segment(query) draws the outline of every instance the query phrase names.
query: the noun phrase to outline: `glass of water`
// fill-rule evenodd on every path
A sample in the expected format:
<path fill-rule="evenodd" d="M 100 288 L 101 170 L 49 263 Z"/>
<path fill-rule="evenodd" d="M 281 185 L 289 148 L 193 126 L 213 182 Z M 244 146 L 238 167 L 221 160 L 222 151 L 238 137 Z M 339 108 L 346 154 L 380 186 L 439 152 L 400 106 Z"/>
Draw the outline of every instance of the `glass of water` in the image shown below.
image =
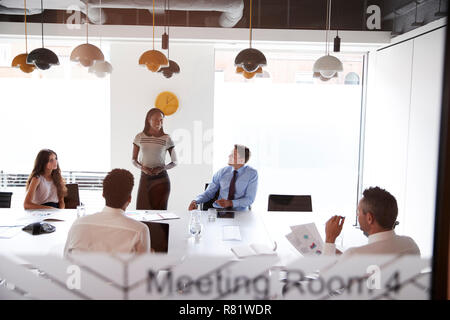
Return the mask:
<path fill-rule="evenodd" d="M 86 209 L 83 203 L 81 203 L 81 204 L 77 206 L 77 218 L 78 218 L 82 217 L 86 215 Z"/>
<path fill-rule="evenodd" d="M 201 212 L 196 210 L 195 210 L 191 212 L 191 215 L 189 225 L 189 233 L 196 238 L 199 238 L 201 234 L 202 228 L 203 227 L 201 221 Z"/>
<path fill-rule="evenodd" d="M 216 219 L 217 213 L 217 209 L 213 208 L 209 208 L 208 211 L 208 221 L 210 222 L 214 222 Z"/>

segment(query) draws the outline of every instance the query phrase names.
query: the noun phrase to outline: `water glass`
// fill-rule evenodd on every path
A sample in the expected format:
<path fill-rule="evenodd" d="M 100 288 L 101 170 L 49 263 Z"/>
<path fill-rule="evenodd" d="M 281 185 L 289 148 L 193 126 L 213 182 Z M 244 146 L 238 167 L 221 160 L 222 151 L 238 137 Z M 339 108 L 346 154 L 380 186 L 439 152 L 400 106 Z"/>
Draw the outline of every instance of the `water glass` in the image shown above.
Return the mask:
<path fill-rule="evenodd" d="M 203 227 L 201 221 L 201 214 L 199 211 L 195 210 L 191 212 L 191 215 L 189 225 L 189 233 L 196 238 L 199 238 L 201 234 L 202 228 Z"/>
<path fill-rule="evenodd" d="M 86 209 L 84 205 L 85 204 L 81 204 L 77 206 L 77 218 L 78 218 L 82 217 L 86 215 Z"/>
<path fill-rule="evenodd" d="M 216 219 L 217 214 L 217 210 L 214 208 L 209 208 L 208 211 L 208 221 L 210 222 L 214 222 Z"/>

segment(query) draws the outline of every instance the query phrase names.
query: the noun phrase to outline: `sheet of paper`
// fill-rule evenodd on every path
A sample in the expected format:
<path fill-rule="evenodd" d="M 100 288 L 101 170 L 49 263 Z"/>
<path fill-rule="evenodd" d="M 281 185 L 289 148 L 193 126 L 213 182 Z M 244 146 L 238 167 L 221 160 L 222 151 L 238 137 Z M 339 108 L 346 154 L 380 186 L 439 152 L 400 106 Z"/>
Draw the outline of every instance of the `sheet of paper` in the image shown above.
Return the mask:
<path fill-rule="evenodd" d="M 223 226 L 223 240 L 241 240 L 241 236 L 239 226 Z"/>
<path fill-rule="evenodd" d="M 258 243 L 255 243 L 250 245 L 250 246 L 257 254 L 264 255 L 275 255 L 276 253 L 273 249 L 268 246 L 269 245 Z"/>
<path fill-rule="evenodd" d="M 162 212 L 158 214 L 165 220 L 172 219 L 177 219 L 181 218 L 177 215 L 173 213 L 169 212 Z"/>
<path fill-rule="evenodd" d="M 250 246 L 246 245 L 241 245 L 243 246 L 239 246 L 231 248 L 231 250 L 238 258 L 242 258 L 256 255 L 256 253 Z"/>
<path fill-rule="evenodd" d="M 323 251 L 323 241 L 314 223 L 310 223 L 291 227 L 292 232 L 286 236 L 296 249 L 306 256 L 315 255 L 321 255 Z M 298 239 L 293 239 L 294 236 Z"/>

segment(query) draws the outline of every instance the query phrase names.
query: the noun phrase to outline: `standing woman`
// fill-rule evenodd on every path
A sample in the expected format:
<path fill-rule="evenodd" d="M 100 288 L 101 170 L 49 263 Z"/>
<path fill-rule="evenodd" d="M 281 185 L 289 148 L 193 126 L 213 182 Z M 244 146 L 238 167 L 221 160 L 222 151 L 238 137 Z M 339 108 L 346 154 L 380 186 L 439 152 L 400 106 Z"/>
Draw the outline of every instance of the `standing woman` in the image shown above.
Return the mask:
<path fill-rule="evenodd" d="M 166 170 L 170 169 L 176 166 L 177 160 L 173 142 L 169 135 L 164 132 L 163 125 L 164 114 L 159 108 L 151 108 L 146 115 L 144 130 L 136 135 L 133 144 L 133 150 L 132 161 L 135 166 L 141 170 L 141 176 L 138 191 L 136 209 L 139 210 L 143 209 L 148 210 L 166 210 L 170 191 L 170 181 Z M 170 152 L 171 160 L 170 164 L 165 165 L 166 152 Z M 140 150 L 141 152 L 140 162 L 138 156 Z"/>
<path fill-rule="evenodd" d="M 35 160 L 34 167 L 26 183 L 26 196 L 24 202 L 24 209 L 43 209 L 56 208 L 63 209 L 65 208 L 64 197 L 67 192 L 64 179 L 62 177 L 60 168 L 58 162 L 57 155 L 54 151 L 47 149 L 43 149 L 38 154 Z"/>

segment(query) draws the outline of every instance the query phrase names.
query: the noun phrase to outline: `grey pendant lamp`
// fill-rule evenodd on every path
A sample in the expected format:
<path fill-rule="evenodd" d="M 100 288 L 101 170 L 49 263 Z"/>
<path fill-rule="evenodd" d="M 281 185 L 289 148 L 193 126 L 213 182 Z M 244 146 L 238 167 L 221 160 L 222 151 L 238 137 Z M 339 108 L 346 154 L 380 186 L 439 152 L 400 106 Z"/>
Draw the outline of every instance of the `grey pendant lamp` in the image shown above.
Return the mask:
<path fill-rule="evenodd" d="M 49 69 L 53 65 L 59 65 L 59 60 L 56 54 L 52 51 L 44 47 L 44 41 L 43 18 L 44 13 L 43 4 L 43 0 L 41 0 L 41 34 L 42 48 L 35 49 L 28 54 L 26 62 L 29 64 L 34 64 L 38 69 L 45 70 Z"/>
<path fill-rule="evenodd" d="M 327 0 L 327 8 L 326 31 L 326 46 L 325 55 L 321 57 L 314 63 L 313 67 L 314 77 L 318 77 L 325 82 L 334 77 L 337 77 L 338 72 L 343 72 L 343 67 L 342 63 L 337 57 L 330 55 L 329 50 L 329 38 L 331 15 L 331 0 Z"/>

